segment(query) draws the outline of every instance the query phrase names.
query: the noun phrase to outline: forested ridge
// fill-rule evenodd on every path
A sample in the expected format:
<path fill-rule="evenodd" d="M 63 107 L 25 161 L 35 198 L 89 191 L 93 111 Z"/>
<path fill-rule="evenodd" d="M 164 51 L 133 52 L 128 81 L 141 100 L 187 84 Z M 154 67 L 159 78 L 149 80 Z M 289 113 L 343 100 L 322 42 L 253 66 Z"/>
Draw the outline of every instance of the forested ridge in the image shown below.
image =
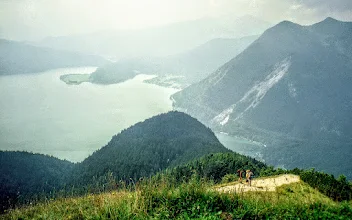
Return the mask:
<path fill-rule="evenodd" d="M 90 190 L 95 191 L 103 189 L 109 180 L 129 182 L 137 180 L 141 177 L 148 177 L 168 167 L 172 167 L 186 163 L 209 153 L 230 152 L 218 140 L 212 131 L 195 119 L 181 112 L 168 112 L 151 118 L 136 124 L 114 136 L 108 144 L 95 152 L 81 163 L 75 164 L 49 156 L 24 152 L 1 152 L 0 157 L 1 204 L 3 210 L 15 204 L 27 203 L 40 197 L 46 197 L 48 193 L 61 195 L 80 193 L 86 193 Z"/>
<path fill-rule="evenodd" d="M 14 204 L 19 203 L 27 203 L 31 200 L 35 200 L 39 194 L 46 194 L 58 190 L 64 186 L 67 181 L 68 176 L 74 167 L 74 164 L 68 161 L 61 160 L 54 157 L 26 152 L 20 152 L 0 151 L 0 211 L 10 207 Z"/>
<path fill-rule="evenodd" d="M 240 169 L 245 170 L 250 169 L 254 172 L 255 177 L 276 175 L 286 173 L 292 173 L 300 176 L 302 180 L 314 188 L 336 201 L 351 200 L 352 186 L 343 175 L 337 179 L 332 175 L 312 170 L 302 170 L 298 169 L 290 170 L 276 169 L 250 157 L 244 156 L 226 149 L 218 140 L 212 131 L 193 118 L 184 113 L 176 112 L 168 112 L 151 118 L 136 124 L 114 136 L 108 144 L 95 152 L 81 163 L 75 164 L 49 156 L 24 152 L 0 152 L 1 212 L 9 208 L 23 204 L 27 204 L 59 197 L 70 197 L 84 194 L 97 193 L 128 187 L 133 190 L 137 184 L 145 184 L 166 182 L 170 185 L 177 187 L 187 182 L 196 180 L 217 183 L 237 180 L 236 170 Z"/>
<path fill-rule="evenodd" d="M 232 174 L 237 176 L 236 172 L 238 169 L 245 170 L 249 169 L 257 176 L 259 176 L 269 168 L 266 164 L 250 157 L 245 156 L 234 152 L 223 153 L 209 154 L 197 159 L 193 160 L 186 164 L 178 166 L 161 173 L 160 174 L 168 177 L 172 177 L 177 182 L 187 181 L 191 179 L 192 175 L 196 175 L 200 178 L 203 178 L 214 181 L 216 183 L 220 183 L 227 174 Z"/>
<path fill-rule="evenodd" d="M 108 144 L 93 154 L 77 166 L 72 176 L 73 184 L 91 183 L 101 176 L 106 176 L 110 171 L 118 180 L 136 180 L 141 177 L 147 177 L 168 167 L 171 167 L 185 163 L 209 153 L 226 152 L 230 152 L 218 140 L 212 131 L 195 119 L 181 112 L 170 112 L 168 113 L 159 115 L 138 123 L 114 136 Z"/>

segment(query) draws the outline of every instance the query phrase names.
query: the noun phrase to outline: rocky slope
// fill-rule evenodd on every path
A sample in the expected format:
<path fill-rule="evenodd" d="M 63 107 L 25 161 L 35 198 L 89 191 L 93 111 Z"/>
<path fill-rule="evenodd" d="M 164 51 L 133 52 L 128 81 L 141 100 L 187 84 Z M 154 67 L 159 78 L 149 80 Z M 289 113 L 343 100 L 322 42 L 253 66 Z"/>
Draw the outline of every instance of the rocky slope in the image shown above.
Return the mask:
<path fill-rule="evenodd" d="M 268 147 L 257 149 L 264 154 L 264 158 L 268 163 L 282 166 L 289 168 L 296 166 L 303 167 L 314 167 L 337 174 L 345 173 L 352 178 L 352 166 L 348 155 L 352 155 L 352 131 L 351 127 L 352 119 L 350 112 L 352 105 L 352 48 L 352 23 L 338 21 L 332 18 L 328 18 L 321 22 L 310 26 L 302 26 L 291 22 L 285 21 L 269 29 L 243 52 L 221 67 L 207 78 L 199 83 L 191 86 L 173 96 L 175 108 L 186 112 L 196 117 L 214 129 L 261 142 Z"/>

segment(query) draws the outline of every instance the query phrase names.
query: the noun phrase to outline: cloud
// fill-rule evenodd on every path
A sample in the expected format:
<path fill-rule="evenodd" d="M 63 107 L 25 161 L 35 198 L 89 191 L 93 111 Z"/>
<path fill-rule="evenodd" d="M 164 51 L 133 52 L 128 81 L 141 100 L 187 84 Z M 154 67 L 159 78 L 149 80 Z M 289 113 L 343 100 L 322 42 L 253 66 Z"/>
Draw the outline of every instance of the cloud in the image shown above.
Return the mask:
<path fill-rule="evenodd" d="M 0 24 L 3 36 L 10 38 L 17 39 L 25 37 L 41 38 L 50 35 L 54 35 L 52 36 L 85 33 L 114 28 L 119 29 L 132 28 L 140 28 L 161 25 L 180 21 L 197 19 L 206 16 L 218 16 L 229 15 L 237 17 L 249 14 L 270 22 L 275 23 L 285 20 L 289 20 L 303 24 L 310 24 L 321 20 L 328 16 L 343 20 L 352 20 L 352 0 L 59 0 L 0 0 Z"/>
<path fill-rule="evenodd" d="M 323 19 L 327 17 L 333 17 L 340 20 L 351 21 L 352 19 L 352 0 L 290 0 L 291 4 L 292 4 L 291 9 L 291 14 L 297 13 L 296 16 L 297 19 L 304 23 L 309 23 L 316 22 Z"/>
<path fill-rule="evenodd" d="M 308 8 L 321 10 L 322 11 L 328 12 L 343 11 L 341 12 L 347 11 L 351 11 L 352 9 L 352 1 L 350 0 L 295 0 L 293 1 Z"/>
<path fill-rule="evenodd" d="M 225 12 L 230 12 L 234 14 L 247 13 L 271 22 L 279 22 L 282 20 L 289 20 L 303 24 L 312 24 L 330 16 L 342 20 L 352 21 L 352 0 L 221 0 L 223 8 L 219 9 Z"/>

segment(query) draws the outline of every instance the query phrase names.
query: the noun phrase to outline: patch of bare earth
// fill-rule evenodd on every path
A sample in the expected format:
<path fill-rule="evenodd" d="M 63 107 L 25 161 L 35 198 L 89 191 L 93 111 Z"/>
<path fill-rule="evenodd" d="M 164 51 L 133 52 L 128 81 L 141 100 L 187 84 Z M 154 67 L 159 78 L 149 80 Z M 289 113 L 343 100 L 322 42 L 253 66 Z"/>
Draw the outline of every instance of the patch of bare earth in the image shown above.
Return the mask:
<path fill-rule="evenodd" d="M 217 191 L 222 192 L 237 192 L 260 191 L 275 191 L 277 187 L 287 184 L 295 183 L 300 181 L 300 177 L 296 175 L 288 174 L 284 174 L 286 175 L 282 175 L 275 177 L 259 179 L 252 179 L 252 183 L 250 187 L 243 179 L 242 183 L 235 183 L 232 185 L 223 186 L 216 188 Z"/>

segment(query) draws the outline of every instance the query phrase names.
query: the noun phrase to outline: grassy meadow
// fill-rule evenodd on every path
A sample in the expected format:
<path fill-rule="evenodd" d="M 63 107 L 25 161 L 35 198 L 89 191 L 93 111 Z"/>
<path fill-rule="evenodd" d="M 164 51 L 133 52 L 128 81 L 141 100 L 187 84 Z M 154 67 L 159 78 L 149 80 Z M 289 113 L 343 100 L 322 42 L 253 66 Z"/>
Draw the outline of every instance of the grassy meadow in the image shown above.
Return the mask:
<path fill-rule="evenodd" d="M 238 182 L 224 183 L 220 185 L 215 184 L 211 181 L 200 180 L 193 177 L 190 181 L 177 185 L 171 184 L 166 181 L 160 181 L 146 180 L 139 183 L 133 188 L 126 188 L 99 194 L 91 194 L 80 197 L 66 198 L 61 198 L 9 211 L 0 217 L 2 219 L 352 219 L 352 202 L 338 202 L 334 201 L 302 181 L 278 187 L 275 192 L 256 191 L 237 193 L 224 193 L 216 191 L 216 187 L 234 184 Z"/>

